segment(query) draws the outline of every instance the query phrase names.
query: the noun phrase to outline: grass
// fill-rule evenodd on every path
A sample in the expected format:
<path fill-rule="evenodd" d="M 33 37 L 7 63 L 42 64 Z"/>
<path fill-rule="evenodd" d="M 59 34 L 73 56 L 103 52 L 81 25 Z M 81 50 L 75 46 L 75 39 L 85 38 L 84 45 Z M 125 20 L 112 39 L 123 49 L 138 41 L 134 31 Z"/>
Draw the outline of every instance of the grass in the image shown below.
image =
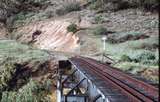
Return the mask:
<path fill-rule="evenodd" d="M 151 38 L 137 40 L 131 41 L 131 40 L 121 43 L 113 44 L 106 42 L 106 50 L 105 52 L 107 56 L 115 60 L 117 63 L 113 66 L 120 68 L 122 70 L 130 72 L 134 74 L 138 74 L 141 71 L 146 68 L 151 69 L 158 69 L 159 65 L 159 52 L 158 48 L 149 48 L 147 49 L 143 47 L 142 46 L 145 42 L 146 46 L 155 46 L 157 44 L 158 46 L 158 37 L 154 36 L 156 37 L 149 37 Z M 93 36 L 94 40 L 98 45 L 100 50 L 103 51 L 103 45 L 101 40 L 101 36 L 95 34 L 91 36 Z M 150 79 L 155 82 L 158 83 L 157 78 L 159 76 L 151 76 L 147 78 L 150 80 Z"/>
<path fill-rule="evenodd" d="M 122 55 L 120 59 L 120 61 L 129 62 L 133 61 L 132 60 L 129 56 L 125 55 Z"/>
<path fill-rule="evenodd" d="M 90 0 L 91 3 L 89 7 L 91 10 L 103 9 L 102 8 L 105 10 L 107 9 L 108 10 L 114 10 L 114 11 L 123 9 L 134 8 L 138 8 L 147 10 L 152 11 L 157 10 L 158 12 L 158 7 L 157 3 L 158 5 L 158 0 L 102 0 L 104 1 L 98 0 Z"/>
<path fill-rule="evenodd" d="M 49 94 L 48 92 L 52 91 L 50 90 L 51 86 L 51 81 L 48 80 L 40 83 L 36 81 L 32 80 L 30 80 L 27 84 L 17 91 L 16 92 L 12 91 L 7 91 L 3 92 L 1 102 L 51 102 L 50 98 L 46 95 Z"/>
<path fill-rule="evenodd" d="M 111 56 L 112 56 L 113 59 L 120 60 L 121 56 L 124 55 L 130 56 L 132 58 L 136 55 L 143 52 L 147 51 L 149 50 L 141 49 L 133 49 L 129 47 L 131 46 L 127 46 L 129 45 L 125 42 L 126 43 L 114 44 L 106 43 L 106 51 L 105 52 Z M 102 42 L 100 37 L 98 40 L 97 38 L 97 42 L 100 48 L 102 48 Z"/>
<path fill-rule="evenodd" d="M 132 36 L 142 35 L 144 33 L 133 31 L 131 32 L 125 32 L 121 33 L 117 33 L 115 34 L 120 36 L 118 37 L 123 37 L 127 35 L 134 35 Z"/>
<path fill-rule="evenodd" d="M 43 11 L 42 13 L 42 11 L 38 13 L 34 12 L 28 12 L 24 13 L 26 12 L 21 12 L 15 15 L 13 21 L 12 27 L 17 28 L 23 25 L 28 24 L 31 22 L 39 21 L 50 18 L 52 16 L 54 16 L 50 14 L 49 11 Z"/>
<path fill-rule="evenodd" d="M 159 38 L 157 37 L 151 37 L 147 39 L 142 39 L 134 41 L 129 41 L 126 43 L 123 44 L 127 46 L 130 48 L 135 49 L 145 49 L 149 50 L 153 49 L 158 48 L 159 42 Z"/>
<path fill-rule="evenodd" d="M 143 27 L 147 29 L 155 29 L 159 28 L 159 24 L 158 20 L 153 20 L 149 21 L 151 20 L 147 20 L 145 21 L 144 22 L 144 23 Z"/>
<path fill-rule="evenodd" d="M 150 37 L 143 34 L 144 33 L 138 32 L 133 31 L 131 32 L 126 32 L 120 33 L 116 33 L 108 35 L 108 39 L 107 42 L 115 44 L 113 43 L 120 43 L 125 42 L 131 40 L 136 40 L 144 38 L 142 39 Z"/>
<path fill-rule="evenodd" d="M 97 36 L 101 35 L 99 36 L 107 34 L 107 29 L 101 26 L 96 27 L 93 31 L 93 34 L 97 35 Z"/>
<path fill-rule="evenodd" d="M 98 15 L 94 17 L 95 22 L 96 24 L 100 24 L 104 22 L 105 21 L 102 15 Z"/>
<path fill-rule="evenodd" d="M 156 69 L 159 67 L 157 66 L 156 66 L 152 65 L 154 66 L 146 65 L 142 64 L 133 62 L 121 62 L 116 64 L 113 66 L 121 69 L 124 71 L 127 71 L 133 73 L 133 74 L 137 74 L 138 72 L 139 71 L 144 69 L 145 68 L 149 68 Z"/>
<path fill-rule="evenodd" d="M 115 45 L 111 44 L 106 44 L 106 53 L 112 56 L 114 58 L 112 59 L 121 60 L 121 56 L 126 55 L 130 57 L 132 59 L 136 59 L 136 57 L 144 53 L 151 53 L 155 54 L 157 52 L 152 52 L 148 50 L 142 49 L 135 49 L 137 50 L 129 48 L 128 46 L 124 46 L 121 44 L 115 44 L 117 45 L 113 44 Z"/>
<path fill-rule="evenodd" d="M 155 54 L 156 53 L 156 49 L 155 49 L 152 51 L 150 51 L 151 49 L 140 48 L 141 47 L 137 48 L 137 47 L 142 45 L 142 44 L 146 43 L 146 45 L 153 45 L 158 44 L 158 38 L 156 37 L 149 37 L 151 38 L 138 40 L 133 41 L 129 41 L 122 43 L 114 44 L 106 43 L 106 54 L 108 54 L 112 56 L 114 60 L 115 59 L 120 60 L 121 56 L 126 55 L 130 57 L 130 58 L 134 58 L 135 56 L 145 52 L 150 52 Z M 93 35 L 97 37 L 95 40 L 98 44 L 100 48 L 98 49 L 101 49 L 103 45 L 102 44 L 101 37 L 99 36 Z"/>
<path fill-rule="evenodd" d="M 15 42 L 17 41 L 11 40 L 0 40 L 0 60 L 2 60 L 8 57 L 11 57 L 15 59 L 15 63 L 16 61 L 19 62 L 25 62 L 31 60 L 39 60 L 41 61 L 48 58 L 50 56 L 44 51 L 35 49 L 27 45 L 22 44 Z"/>
<path fill-rule="evenodd" d="M 80 3 L 78 2 L 68 2 L 70 3 L 65 3 L 65 5 L 64 5 L 60 8 L 56 10 L 56 14 L 60 16 L 63 15 L 64 15 L 73 11 L 77 11 L 81 10 Z"/>
<path fill-rule="evenodd" d="M 148 75 L 143 75 L 146 74 L 142 71 L 145 70 L 157 70 L 160 68 L 156 65 L 157 66 L 153 65 L 149 65 L 143 64 L 132 62 L 120 62 L 122 63 L 118 63 L 113 66 L 122 70 L 133 74 L 137 74 L 142 76 L 148 79 L 149 80 L 154 82 L 155 83 L 159 83 L 159 77 L 156 75 L 150 75 L 152 74 Z"/>
<path fill-rule="evenodd" d="M 2 98 L 1 102 L 33 102 L 42 101 L 49 102 L 47 97 L 46 96 L 48 93 L 50 89 L 46 89 L 46 88 L 50 88 L 46 85 L 48 82 L 41 83 L 33 82 L 34 81 L 27 82 L 33 77 L 26 71 L 30 71 L 35 72 L 41 67 L 37 67 L 44 62 L 49 60 L 49 55 L 47 52 L 33 48 L 32 47 L 27 45 L 21 44 L 13 40 L 0 40 L 0 98 L 2 94 Z M 23 64 L 28 63 L 31 65 L 32 64 L 31 68 L 26 70 L 23 65 Z M 11 82 L 14 81 L 14 85 L 10 85 Z M 25 69 L 25 72 L 22 71 Z M 47 78 L 46 81 L 49 81 Z M 14 91 L 14 90 L 18 90 L 19 91 Z"/>
<path fill-rule="evenodd" d="M 103 4 L 100 0 L 91 0 L 92 3 L 91 4 L 89 7 L 91 10 L 97 10 L 102 8 Z"/>
<path fill-rule="evenodd" d="M 11 62 L 4 62 L 0 64 L 0 93 L 8 87 L 8 82 L 12 79 L 13 75 L 14 72 L 15 74 L 16 69 L 15 65 Z"/>

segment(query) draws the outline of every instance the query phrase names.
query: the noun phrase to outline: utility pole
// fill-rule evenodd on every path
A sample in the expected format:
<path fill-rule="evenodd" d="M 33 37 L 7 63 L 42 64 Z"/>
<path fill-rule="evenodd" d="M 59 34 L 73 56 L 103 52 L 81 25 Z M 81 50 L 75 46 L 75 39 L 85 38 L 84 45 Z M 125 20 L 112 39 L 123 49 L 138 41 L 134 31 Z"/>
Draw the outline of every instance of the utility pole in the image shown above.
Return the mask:
<path fill-rule="evenodd" d="M 106 44 L 107 36 L 104 35 L 102 38 L 103 45 L 102 58 L 102 62 L 104 62 L 104 57 L 106 48 Z"/>

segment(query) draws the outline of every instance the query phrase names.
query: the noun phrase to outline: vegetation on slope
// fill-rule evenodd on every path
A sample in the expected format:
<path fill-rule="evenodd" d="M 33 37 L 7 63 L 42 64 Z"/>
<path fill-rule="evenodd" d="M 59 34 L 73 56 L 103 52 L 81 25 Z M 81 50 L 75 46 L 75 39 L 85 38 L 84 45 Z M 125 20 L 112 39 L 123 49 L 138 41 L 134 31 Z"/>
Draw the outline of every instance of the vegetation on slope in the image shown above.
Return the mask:
<path fill-rule="evenodd" d="M 0 40 L 0 88 L 0 96 L 1 102 L 26 102 L 30 101 L 31 102 L 40 101 L 49 102 L 49 97 L 46 95 L 49 95 L 51 90 L 50 89 L 52 84 L 49 78 L 45 78 L 42 80 L 37 80 L 44 77 L 49 74 L 49 61 L 49 54 L 44 51 L 35 49 L 27 45 L 24 45 L 12 40 Z"/>
<path fill-rule="evenodd" d="M 134 74 L 138 74 L 146 78 L 155 82 L 156 83 L 158 83 L 159 78 L 158 77 L 158 73 L 156 73 L 158 70 L 159 66 L 159 50 L 158 52 L 159 41 L 158 37 L 154 36 L 149 38 L 136 40 L 128 40 L 122 43 L 118 43 L 114 44 L 109 42 L 106 43 L 106 49 L 105 54 L 106 54 L 110 57 L 116 61 L 116 63 L 112 65 L 123 70 Z M 98 42 L 100 47 L 101 47 L 101 41 L 99 40 L 97 40 L 97 44 Z M 149 74 L 147 73 L 146 75 L 146 71 L 149 72 L 147 71 L 151 72 Z M 95 35 L 98 37 L 100 36 Z M 121 36 L 123 35 L 118 35 Z M 99 39 L 101 39 L 100 37 Z M 118 39 L 117 41 L 119 41 Z"/>
<path fill-rule="evenodd" d="M 53 10 L 49 8 L 52 5 L 51 0 L 1 0 L 0 3 L 0 22 L 3 22 L 5 24 L 9 31 L 11 31 L 22 25 L 27 24 L 32 21 L 36 21 L 52 17 L 53 16 L 52 11 L 53 13 Z"/>
<path fill-rule="evenodd" d="M 80 3 L 79 3 L 75 1 L 74 2 L 70 2 L 63 5 L 61 6 L 63 7 L 61 7 L 56 10 L 56 14 L 60 16 L 63 15 L 64 15 L 73 11 L 80 11 L 81 10 Z"/>
<path fill-rule="evenodd" d="M 46 93 L 50 92 L 51 88 L 51 81 L 49 80 L 46 81 L 46 80 L 41 83 L 33 80 L 30 80 L 29 82 L 17 91 L 7 91 L 3 92 L 1 102 L 49 102 L 51 101 L 49 96 L 46 95 Z"/>
<path fill-rule="evenodd" d="M 11 58 L 15 59 L 12 61 L 19 62 L 24 62 L 32 60 L 35 60 L 42 61 L 47 59 L 49 55 L 46 52 L 39 50 L 36 49 L 31 47 L 31 46 L 21 44 L 16 42 L 17 41 L 11 40 L 0 40 L 0 61 L 3 61 L 5 59 L 11 59 L 9 58 L 13 59 Z"/>
<path fill-rule="evenodd" d="M 147 10 L 151 11 L 158 10 L 159 1 L 157 0 L 88 0 L 91 2 L 90 7 L 91 9 L 98 10 L 106 11 L 107 10 L 116 11 L 124 9 L 133 8 L 138 8 Z"/>
<path fill-rule="evenodd" d="M 73 32 L 73 33 L 77 32 L 78 28 L 77 30 L 77 25 L 75 24 L 70 24 L 67 28 L 68 33 L 69 32 Z"/>

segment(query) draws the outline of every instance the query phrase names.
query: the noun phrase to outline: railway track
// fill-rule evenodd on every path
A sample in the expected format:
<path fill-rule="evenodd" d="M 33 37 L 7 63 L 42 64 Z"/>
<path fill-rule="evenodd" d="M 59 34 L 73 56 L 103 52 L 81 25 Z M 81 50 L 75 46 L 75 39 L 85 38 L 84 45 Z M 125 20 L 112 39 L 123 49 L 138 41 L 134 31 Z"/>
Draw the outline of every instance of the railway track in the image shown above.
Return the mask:
<path fill-rule="evenodd" d="M 119 92 L 128 97 L 129 102 L 159 102 L 158 99 L 159 98 L 158 93 L 158 88 L 156 88 L 153 86 L 137 79 L 127 74 L 112 67 L 111 66 L 100 63 L 95 60 L 89 58 L 80 57 L 76 57 L 69 59 L 83 68 L 85 68 L 90 71 L 93 75 L 95 75 L 99 77 L 103 80 L 106 85 L 109 83 L 111 84 L 113 88 L 120 90 L 121 91 Z"/>

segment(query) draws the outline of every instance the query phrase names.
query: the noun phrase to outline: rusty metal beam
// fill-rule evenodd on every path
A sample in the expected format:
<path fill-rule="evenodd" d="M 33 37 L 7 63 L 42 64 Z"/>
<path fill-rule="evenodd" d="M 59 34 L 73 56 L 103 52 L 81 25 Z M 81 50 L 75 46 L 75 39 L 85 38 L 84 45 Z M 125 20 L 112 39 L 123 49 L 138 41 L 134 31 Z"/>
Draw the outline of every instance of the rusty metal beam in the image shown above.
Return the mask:
<path fill-rule="evenodd" d="M 86 78 L 83 78 L 82 80 L 78 82 L 78 84 L 73 87 L 67 94 L 66 96 L 69 95 L 81 84 Z"/>
<path fill-rule="evenodd" d="M 77 72 L 77 69 L 75 70 L 63 80 L 62 85 L 64 85 L 64 84 L 70 77 L 74 75 L 75 72 Z"/>
<path fill-rule="evenodd" d="M 100 98 L 103 96 L 99 94 L 99 95 L 96 96 L 93 100 L 93 102 L 95 102 Z"/>

